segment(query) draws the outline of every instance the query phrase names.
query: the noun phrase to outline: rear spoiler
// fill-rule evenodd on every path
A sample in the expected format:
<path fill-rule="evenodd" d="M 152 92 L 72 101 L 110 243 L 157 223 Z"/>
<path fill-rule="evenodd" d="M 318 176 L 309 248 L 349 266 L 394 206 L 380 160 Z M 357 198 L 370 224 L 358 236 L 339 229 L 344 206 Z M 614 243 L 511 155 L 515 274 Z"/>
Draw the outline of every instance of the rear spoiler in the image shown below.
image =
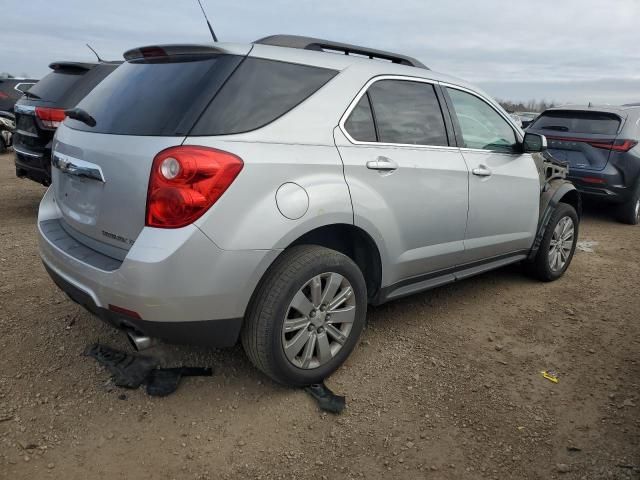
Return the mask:
<path fill-rule="evenodd" d="M 70 62 L 71 61 L 57 61 L 59 62 L 54 62 L 49 65 L 49 69 L 50 68 L 55 71 L 60 70 L 70 70 L 89 71 L 98 64 L 96 63 Z"/>
<path fill-rule="evenodd" d="M 154 45 L 135 48 L 124 52 L 123 56 L 126 61 L 141 59 L 156 58 L 166 57 L 180 55 L 211 55 L 223 53 L 229 53 L 226 49 L 208 45 Z"/>

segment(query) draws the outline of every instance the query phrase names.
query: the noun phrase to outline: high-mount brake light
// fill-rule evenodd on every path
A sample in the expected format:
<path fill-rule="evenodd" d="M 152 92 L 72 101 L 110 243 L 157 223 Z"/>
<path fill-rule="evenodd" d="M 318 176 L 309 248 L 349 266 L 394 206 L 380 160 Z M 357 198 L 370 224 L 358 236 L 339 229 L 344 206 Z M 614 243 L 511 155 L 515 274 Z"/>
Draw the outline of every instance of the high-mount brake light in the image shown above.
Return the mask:
<path fill-rule="evenodd" d="M 163 49 L 159 47 L 153 46 L 151 47 L 146 47 L 140 48 L 141 55 L 145 58 L 152 58 L 165 57 L 167 56 L 167 52 Z"/>
<path fill-rule="evenodd" d="M 192 223 L 206 212 L 223 194 L 241 171 L 244 165 L 240 158 L 228 152 L 201 146 L 180 146 L 169 148 L 158 153 L 154 159 L 150 175 L 146 211 L 146 226 L 161 228 L 180 228 Z"/>
<path fill-rule="evenodd" d="M 58 128 L 65 117 L 65 110 L 63 109 L 43 107 L 36 107 L 35 112 L 37 117 L 45 128 L 54 129 Z"/>

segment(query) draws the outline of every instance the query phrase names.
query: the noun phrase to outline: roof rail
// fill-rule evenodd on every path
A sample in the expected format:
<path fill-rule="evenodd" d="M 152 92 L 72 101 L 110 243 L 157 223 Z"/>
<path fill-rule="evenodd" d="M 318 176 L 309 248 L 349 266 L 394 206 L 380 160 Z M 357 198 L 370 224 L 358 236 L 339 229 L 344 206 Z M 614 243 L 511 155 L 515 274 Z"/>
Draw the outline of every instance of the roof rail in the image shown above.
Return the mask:
<path fill-rule="evenodd" d="M 348 55 L 354 54 L 367 57 L 371 59 L 380 59 L 389 61 L 393 63 L 421 68 L 429 70 L 426 66 L 419 61 L 411 57 L 399 54 L 343 43 L 309 37 L 290 35 L 272 35 L 255 41 L 252 43 L 257 44 L 277 46 L 318 51 L 331 52 L 338 52 Z"/>

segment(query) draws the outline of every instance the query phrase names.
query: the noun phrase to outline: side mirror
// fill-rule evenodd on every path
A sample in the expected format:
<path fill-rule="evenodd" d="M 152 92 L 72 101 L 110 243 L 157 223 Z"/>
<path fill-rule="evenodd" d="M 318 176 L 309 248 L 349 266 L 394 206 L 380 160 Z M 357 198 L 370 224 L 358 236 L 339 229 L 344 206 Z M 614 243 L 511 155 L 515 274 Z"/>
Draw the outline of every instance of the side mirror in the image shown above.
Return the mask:
<path fill-rule="evenodd" d="M 531 153 L 542 152 L 547 149 L 547 140 L 545 136 L 538 134 L 526 132 L 524 138 L 523 145 L 523 149 L 525 153 Z"/>

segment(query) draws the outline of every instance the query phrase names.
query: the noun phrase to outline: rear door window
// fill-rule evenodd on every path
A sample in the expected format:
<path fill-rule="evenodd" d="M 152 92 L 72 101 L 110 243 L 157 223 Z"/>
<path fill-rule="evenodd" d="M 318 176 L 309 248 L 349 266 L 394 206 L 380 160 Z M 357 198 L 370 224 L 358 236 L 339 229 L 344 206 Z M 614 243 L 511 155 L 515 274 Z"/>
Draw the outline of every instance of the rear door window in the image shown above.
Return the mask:
<path fill-rule="evenodd" d="M 376 142 L 377 140 L 375 126 L 368 93 L 366 93 L 359 101 L 349 116 L 345 124 L 345 128 L 351 137 L 356 141 L 371 142 Z"/>
<path fill-rule="evenodd" d="M 398 80 L 382 80 L 374 83 L 368 90 L 373 110 L 373 114 L 376 124 L 379 142 L 399 144 L 444 146 L 448 145 L 446 130 L 441 108 L 433 86 L 427 83 Z"/>
<path fill-rule="evenodd" d="M 335 70 L 271 60 L 248 57 L 238 68 L 217 94 L 193 129 L 190 135 L 218 135 L 242 133 L 260 128 L 274 121 L 307 99 L 337 74 Z"/>
<path fill-rule="evenodd" d="M 564 110 L 548 111 L 539 116 L 530 128 L 545 130 L 552 132 L 566 132 L 587 134 L 616 135 L 619 129 L 621 121 L 617 115 L 603 112 L 593 112 Z"/>
<path fill-rule="evenodd" d="M 463 148 L 488 150 L 507 153 L 514 153 L 517 149 L 518 141 L 513 128 L 496 110 L 483 100 L 474 95 L 457 89 L 447 88 L 456 115 L 463 139 Z"/>

